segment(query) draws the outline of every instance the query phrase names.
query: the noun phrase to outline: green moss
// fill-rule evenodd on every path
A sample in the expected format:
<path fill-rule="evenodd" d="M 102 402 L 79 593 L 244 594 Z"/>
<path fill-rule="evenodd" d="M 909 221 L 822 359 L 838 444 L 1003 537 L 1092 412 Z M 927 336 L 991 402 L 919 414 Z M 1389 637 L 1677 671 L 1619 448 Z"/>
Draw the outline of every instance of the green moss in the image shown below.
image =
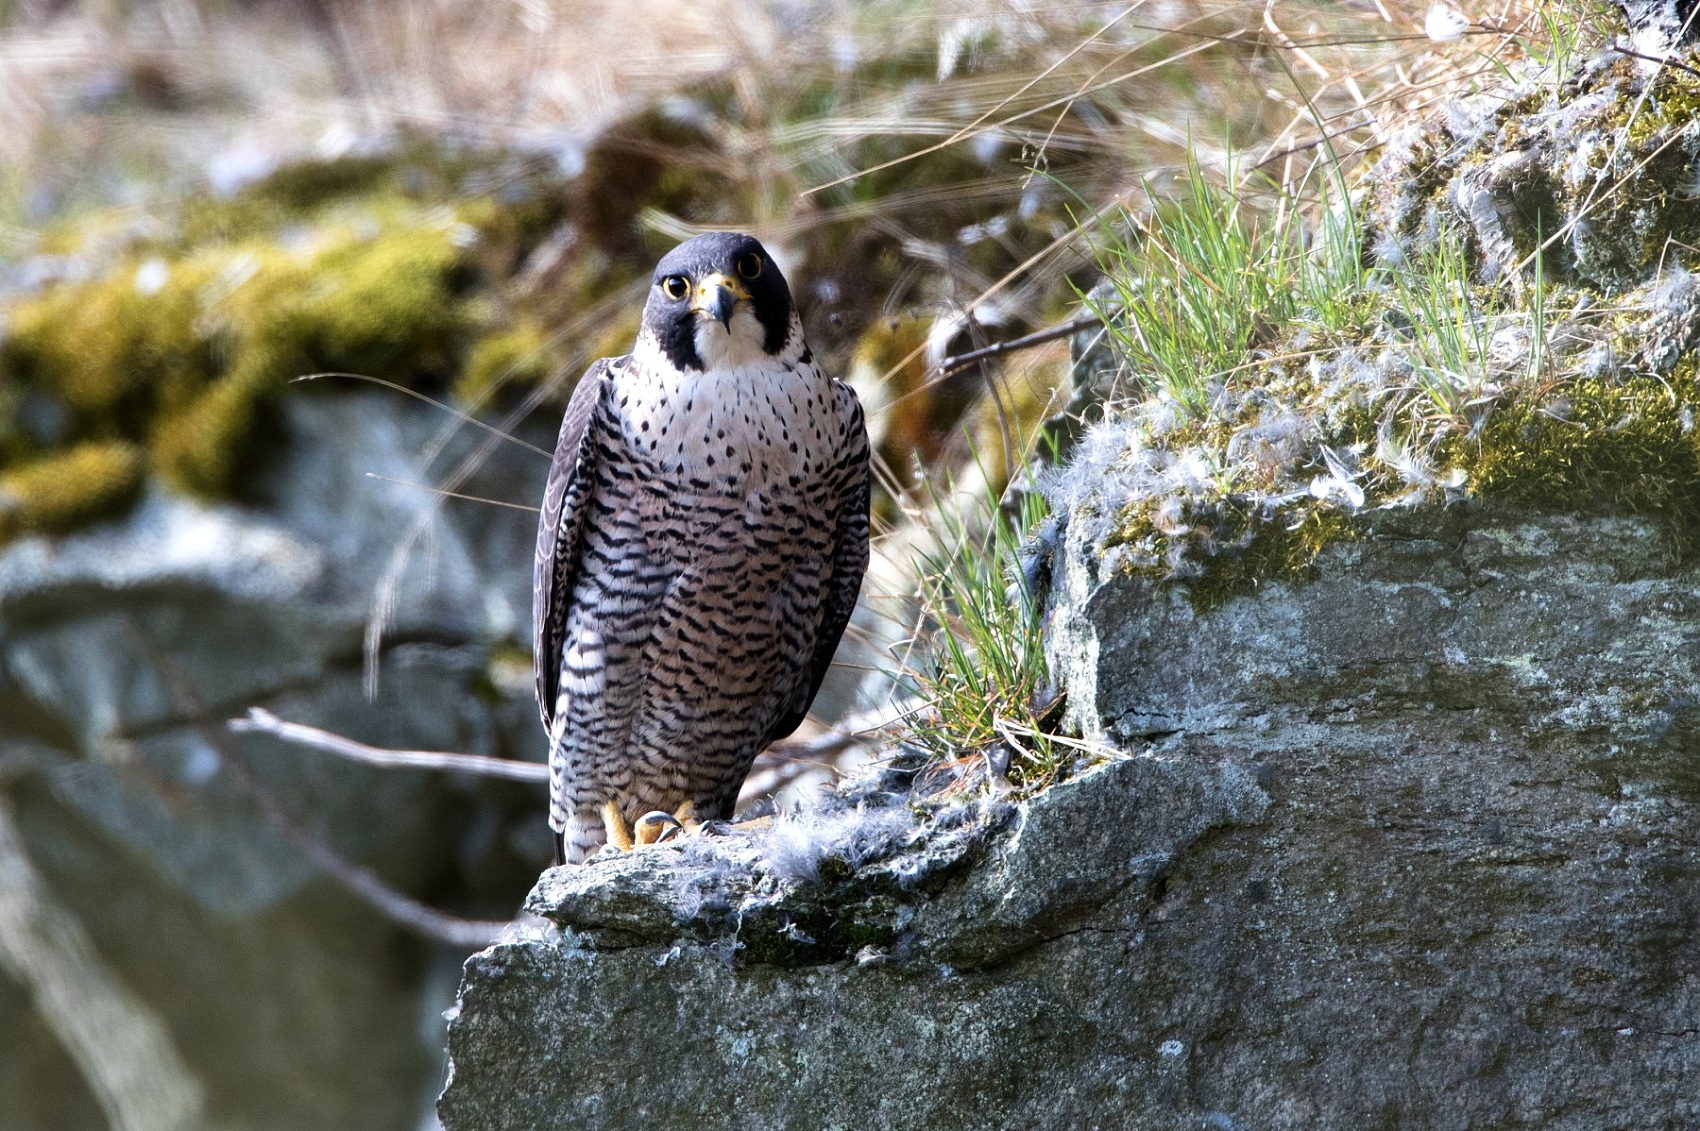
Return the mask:
<path fill-rule="evenodd" d="M 1339 510 L 1311 507 L 1296 515 L 1282 515 L 1274 518 L 1252 514 L 1241 507 L 1235 521 L 1244 524 L 1243 548 L 1223 550 L 1206 562 L 1203 574 L 1189 585 L 1188 597 L 1197 612 L 1217 607 L 1238 595 L 1254 591 L 1262 581 L 1293 581 L 1307 576 L 1320 552 L 1332 542 L 1352 536 L 1354 528 L 1349 517 Z"/>
<path fill-rule="evenodd" d="M 213 242 L 236 240 L 272 234 L 286 225 L 308 221 L 328 208 L 353 199 L 365 200 L 397 194 L 395 174 L 399 159 L 388 155 L 361 155 L 289 164 L 227 198 L 203 196 L 190 199 L 181 210 L 179 239 L 183 247 L 201 246 Z"/>
<path fill-rule="evenodd" d="M 0 544 L 27 533 L 62 533 L 89 522 L 124 510 L 140 491 L 145 463 L 138 448 L 125 442 L 88 442 L 0 472 Z"/>
<path fill-rule="evenodd" d="M 445 380 L 456 369 L 471 318 L 461 293 L 462 228 L 446 210 L 386 213 L 320 229 L 294 247 L 258 240 L 199 249 L 174 259 L 127 260 L 109 275 L 81 284 L 55 286 L 12 307 L 10 332 L 0 352 L 0 381 L 8 380 L 64 405 L 72 417 L 72 435 L 126 438 L 149 443 L 154 464 L 172 486 L 203 496 L 222 496 L 235 485 L 239 449 L 254 437 L 260 409 L 298 375 L 319 371 L 362 373 L 409 383 Z"/>
<path fill-rule="evenodd" d="M 1700 79 L 1674 67 L 1661 69 L 1654 84 L 1632 119 L 1625 109 L 1623 126 L 1626 139 L 1631 147 L 1642 151 L 1668 138 L 1670 129 L 1686 127 L 1700 111 Z"/>
<path fill-rule="evenodd" d="M 225 495 L 237 484 L 244 448 L 263 434 L 267 409 L 296 376 L 314 372 L 354 372 L 408 384 L 445 385 L 462 370 L 470 343 L 490 334 L 491 303 L 476 292 L 490 280 L 505 278 L 565 213 L 567 184 L 549 161 L 409 141 L 389 153 L 293 164 L 228 198 L 195 196 L 159 218 L 162 234 L 144 241 L 123 237 L 130 250 L 85 281 L 58 283 L 10 302 L 0 354 L 0 404 L 15 414 L 26 404 L 46 428 L 8 420 L 0 430 L 0 467 L 79 441 L 120 439 L 149 451 L 153 466 L 171 486 L 203 496 Z M 111 218 L 101 213 L 46 237 L 42 249 L 96 260 L 118 241 Z M 533 363 L 507 379 L 524 381 L 546 375 Z M 488 352 L 478 362 L 488 374 L 495 362 Z"/>
<path fill-rule="evenodd" d="M 1559 220 L 1581 220 L 1576 249 L 1580 279 L 1614 290 L 1633 285 L 1681 248 L 1700 239 L 1700 216 L 1685 195 L 1697 149 L 1688 129 L 1700 109 L 1700 79 L 1678 68 L 1663 68 L 1649 88 L 1635 61 L 1624 57 L 1594 77 L 1591 93 L 1610 91 L 1611 99 L 1568 126 L 1576 136 L 1594 136 L 1587 178 L 1568 178 L 1564 188 L 1554 187 Z M 1558 230 L 1548 222 L 1547 232 Z"/>
<path fill-rule="evenodd" d="M 182 410 L 164 417 L 153 432 L 150 454 L 155 468 L 172 487 L 189 494 L 205 498 L 219 497 L 229 491 L 238 479 L 239 453 L 253 437 L 257 415 L 269 391 L 266 384 L 250 374 L 237 374 L 217 382 Z"/>
<path fill-rule="evenodd" d="M 1570 513 L 1610 512 L 1643 515 L 1661 520 L 1681 551 L 1700 550 L 1700 431 L 1695 428 L 1696 360 L 1691 353 L 1668 381 L 1650 376 L 1574 379 L 1535 392 L 1522 385 L 1501 396 L 1474 433 L 1452 432 L 1431 453 L 1437 469 L 1462 469 L 1470 494 L 1483 502 Z M 1214 500 L 1188 498 L 1180 513 L 1157 514 L 1159 500 L 1141 499 L 1125 509 L 1111 543 L 1131 546 L 1136 570 L 1163 582 L 1182 584 L 1195 612 L 1206 613 L 1270 580 L 1303 580 L 1326 545 L 1358 534 L 1362 525 L 1352 514 L 1305 497 L 1273 506 L 1233 492 Z M 1342 448 L 1376 435 L 1376 420 L 1349 412 L 1339 418 L 1359 424 L 1354 436 L 1329 430 L 1329 444 Z M 1373 475 L 1365 480 L 1368 507 L 1384 502 L 1403 489 L 1403 482 Z M 1221 451 L 1225 429 L 1199 426 L 1184 431 L 1188 444 Z M 1313 404 L 1315 419 L 1328 416 Z"/>
<path fill-rule="evenodd" d="M 1126 510 L 1111 544 L 1122 543 L 1138 547 L 1138 557 L 1152 563 L 1185 562 L 1181 577 L 1165 565 L 1152 564 L 1136 568 L 1156 581 L 1180 583 L 1195 613 L 1202 616 L 1238 597 L 1255 593 L 1264 581 L 1303 581 L 1312 571 L 1317 557 L 1329 544 L 1356 536 L 1357 526 L 1349 513 L 1311 502 L 1272 508 L 1252 503 L 1242 497 L 1230 496 L 1186 516 L 1181 527 L 1170 521 L 1161 530 L 1154 522 L 1149 501 Z M 1208 542 L 1189 536 L 1208 529 Z"/>
<path fill-rule="evenodd" d="M 238 356 L 231 369 L 269 366 L 274 380 L 312 369 L 342 370 L 412 379 L 447 377 L 466 318 L 457 301 L 455 273 L 461 258 L 452 215 L 434 215 L 423 218 L 403 217 L 367 229 L 347 228 L 327 234 L 322 243 L 304 254 L 260 248 L 245 249 L 257 258 L 254 276 L 232 295 L 228 316 L 233 330 L 253 356 Z"/>
<path fill-rule="evenodd" d="M 1640 376 L 1620 383 L 1587 379 L 1566 384 L 1544 398 L 1520 397 L 1490 413 L 1478 438 L 1450 441 L 1445 450 L 1451 462 L 1466 469 L 1478 497 L 1567 510 L 1610 509 L 1668 519 L 1674 532 L 1690 543 L 1700 528 L 1700 442 L 1692 424 L 1693 372 L 1670 383 Z"/>
<path fill-rule="evenodd" d="M 185 399 L 211 376 L 216 365 L 211 337 L 198 322 L 200 311 L 199 291 L 209 277 L 201 265 L 172 268 L 159 260 L 141 261 L 129 259 L 105 277 L 80 285 L 54 287 L 11 308 L 8 331 L 0 352 L 0 372 L 24 386 L 53 397 L 97 431 L 134 431 L 159 403 Z M 164 270 L 165 282 L 153 290 L 147 276 Z"/>

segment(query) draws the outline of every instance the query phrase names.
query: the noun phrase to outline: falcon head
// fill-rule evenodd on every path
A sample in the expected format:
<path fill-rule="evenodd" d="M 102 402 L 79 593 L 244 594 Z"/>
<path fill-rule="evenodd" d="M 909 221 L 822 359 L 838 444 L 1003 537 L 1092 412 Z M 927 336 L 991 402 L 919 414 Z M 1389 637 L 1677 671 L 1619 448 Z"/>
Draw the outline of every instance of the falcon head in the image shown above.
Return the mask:
<path fill-rule="evenodd" d="M 698 371 L 739 368 L 780 357 L 792 343 L 801 344 L 800 327 L 786 280 L 759 241 L 744 233 L 714 232 L 696 236 L 666 254 L 656 267 L 643 316 L 642 335 L 651 337 L 670 363 L 679 370 Z"/>

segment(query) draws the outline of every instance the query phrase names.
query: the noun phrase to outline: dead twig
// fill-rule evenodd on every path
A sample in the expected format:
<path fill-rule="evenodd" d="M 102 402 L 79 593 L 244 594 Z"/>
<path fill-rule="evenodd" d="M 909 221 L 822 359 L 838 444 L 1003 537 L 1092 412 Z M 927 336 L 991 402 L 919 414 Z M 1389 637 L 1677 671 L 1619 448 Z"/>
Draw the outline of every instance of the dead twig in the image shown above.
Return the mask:
<path fill-rule="evenodd" d="M 225 726 L 234 733 L 263 733 L 292 744 L 375 766 L 457 772 L 540 784 L 548 781 L 548 768 L 545 764 L 462 753 L 392 749 L 371 746 L 326 730 L 281 719 L 263 708 L 251 707 L 246 718 L 230 719 Z M 793 737 L 778 741 L 758 756 L 758 762 L 772 763 L 797 762 L 830 767 L 827 761 L 890 723 L 894 717 L 889 709 L 875 709 L 845 718 L 839 726 L 804 738 Z"/>
<path fill-rule="evenodd" d="M 232 719 L 226 725 L 231 732 L 266 734 L 290 743 L 372 765 L 394 768 L 404 767 L 466 773 L 526 782 L 548 782 L 548 766 L 538 763 L 461 753 L 393 749 L 374 747 L 319 728 L 283 720 L 262 708 L 251 707 L 246 718 Z"/>
<path fill-rule="evenodd" d="M 1700 77 L 1700 70 L 1672 58 L 1653 55 L 1615 45 L 1610 49 L 1615 53 L 1662 65 L 1676 68 L 1696 77 Z"/>
<path fill-rule="evenodd" d="M 393 749 L 371 746 L 323 729 L 284 720 L 261 708 L 251 707 L 246 718 L 229 719 L 225 726 L 231 732 L 264 734 L 290 744 L 378 767 L 466 773 L 538 784 L 545 784 L 550 776 L 546 764 L 460 753 Z M 836 726 L 804 737 L 794 736 L 778 741 L 758 755 L 746 786 L 745 799 L 776 792 L 812 770 L 824 770 L 835 775 L 841 771 L 832 761 L 889 726 L 913 707 L 906 702 L 880 706 L 845 718 Z M 290 838 L 326 872 L 395 919 L 412 926 L 416 920 L 432 938 L 461 931 L 460 923 L 389 889 L 375 875 L 343 860 L 321 843 L 301 833 L 302 839 Z M 502 924 L 469 924 L 465 936 L 474 945 L 483 945 L 474 928 L 506 926 Z M 421 915 L 438 916 L 436 920 L 421 919 Z M 252 781 L 244 772 L 242 781 Z"/>
<path fill-rule="evenodd" d="M 393 888 L 369 868 L 351 862 L 300 826 L 280 803 L 250 772 L 243 756 L 227 738 L 227 731 L 207 723 L 195 724 L 203 739 L 219 754 L 234 781 L 255 802 L 267 824 L 331 878 L 393 922 L 428 939 L 461 949 L 479 949 L 494 943 L 511 924 L 507 921 L 468 920 L 442 912 Z M 139 653 L 149 660 L 166 684 L 181 710 L 192 718 L 204 718 L 207 713 L 184 670 L 137 627 L 133 619 L 125 617 L 124 632 Z"/>
<path fill-rule="evenodd" d="M 939 366 L 940 375 L 947 375 L 960 371 L 977 362 L 1009 353 L 1038 346 L 1102 324 L 1102 318 L 1096 315 L 1089 315 L 1061 325 L 943 359 Z"/>

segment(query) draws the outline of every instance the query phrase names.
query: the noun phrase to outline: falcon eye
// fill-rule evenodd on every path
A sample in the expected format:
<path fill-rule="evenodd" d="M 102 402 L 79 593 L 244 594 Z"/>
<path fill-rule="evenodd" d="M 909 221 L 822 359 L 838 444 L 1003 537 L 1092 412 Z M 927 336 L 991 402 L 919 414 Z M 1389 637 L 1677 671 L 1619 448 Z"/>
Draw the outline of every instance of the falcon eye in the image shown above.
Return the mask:
<path fill-rule="evenodd" d="M 665 278 L 661 285 L 664 292 L 669 298 L 676 301 L 684 299 L 689 292 L 689 282 L 684 276 L 674 275 Z"/>
<path fill-rule="evenodd" d="M 746 253 L 738 258 L 736 262 L 736 271 L 741 278 L 748 280 L 754 280 L 762 275 L 763 265 L 762 259 L 754 253 Z"/>

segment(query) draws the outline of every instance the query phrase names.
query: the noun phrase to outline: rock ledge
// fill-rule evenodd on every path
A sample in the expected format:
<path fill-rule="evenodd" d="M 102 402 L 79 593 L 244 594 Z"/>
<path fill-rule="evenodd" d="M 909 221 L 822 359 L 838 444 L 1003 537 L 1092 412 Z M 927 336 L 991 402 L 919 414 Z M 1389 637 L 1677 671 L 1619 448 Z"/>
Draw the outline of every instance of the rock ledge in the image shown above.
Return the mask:
<path fill-rule="evenodd" d="M 439 1107 L 448 1131 L 525 1127 L 956 1128 L 1254 1128 L 1679 1127 L 1700 1123 L 1700 940 L 1700 694 L 1700 577 L 1646 522 L 1454 510 L 1391 519 L 1325 551 L 1309 585 L 1272 584 L 1201 615 L 1178 593 L 1098 570 L 1088 548 L 1063 540 L 1053 567 L 1053 631 L 1079 722 L 1135 752 L 1016 807 L 992 802 L 928 824 L 870 795 L 804 852 L 805 828 L 649 851 L 541 880 L 531 907 L 560 927 L 499 945 L 470 960 L 451 1037 L 453 1075 Z"/>

